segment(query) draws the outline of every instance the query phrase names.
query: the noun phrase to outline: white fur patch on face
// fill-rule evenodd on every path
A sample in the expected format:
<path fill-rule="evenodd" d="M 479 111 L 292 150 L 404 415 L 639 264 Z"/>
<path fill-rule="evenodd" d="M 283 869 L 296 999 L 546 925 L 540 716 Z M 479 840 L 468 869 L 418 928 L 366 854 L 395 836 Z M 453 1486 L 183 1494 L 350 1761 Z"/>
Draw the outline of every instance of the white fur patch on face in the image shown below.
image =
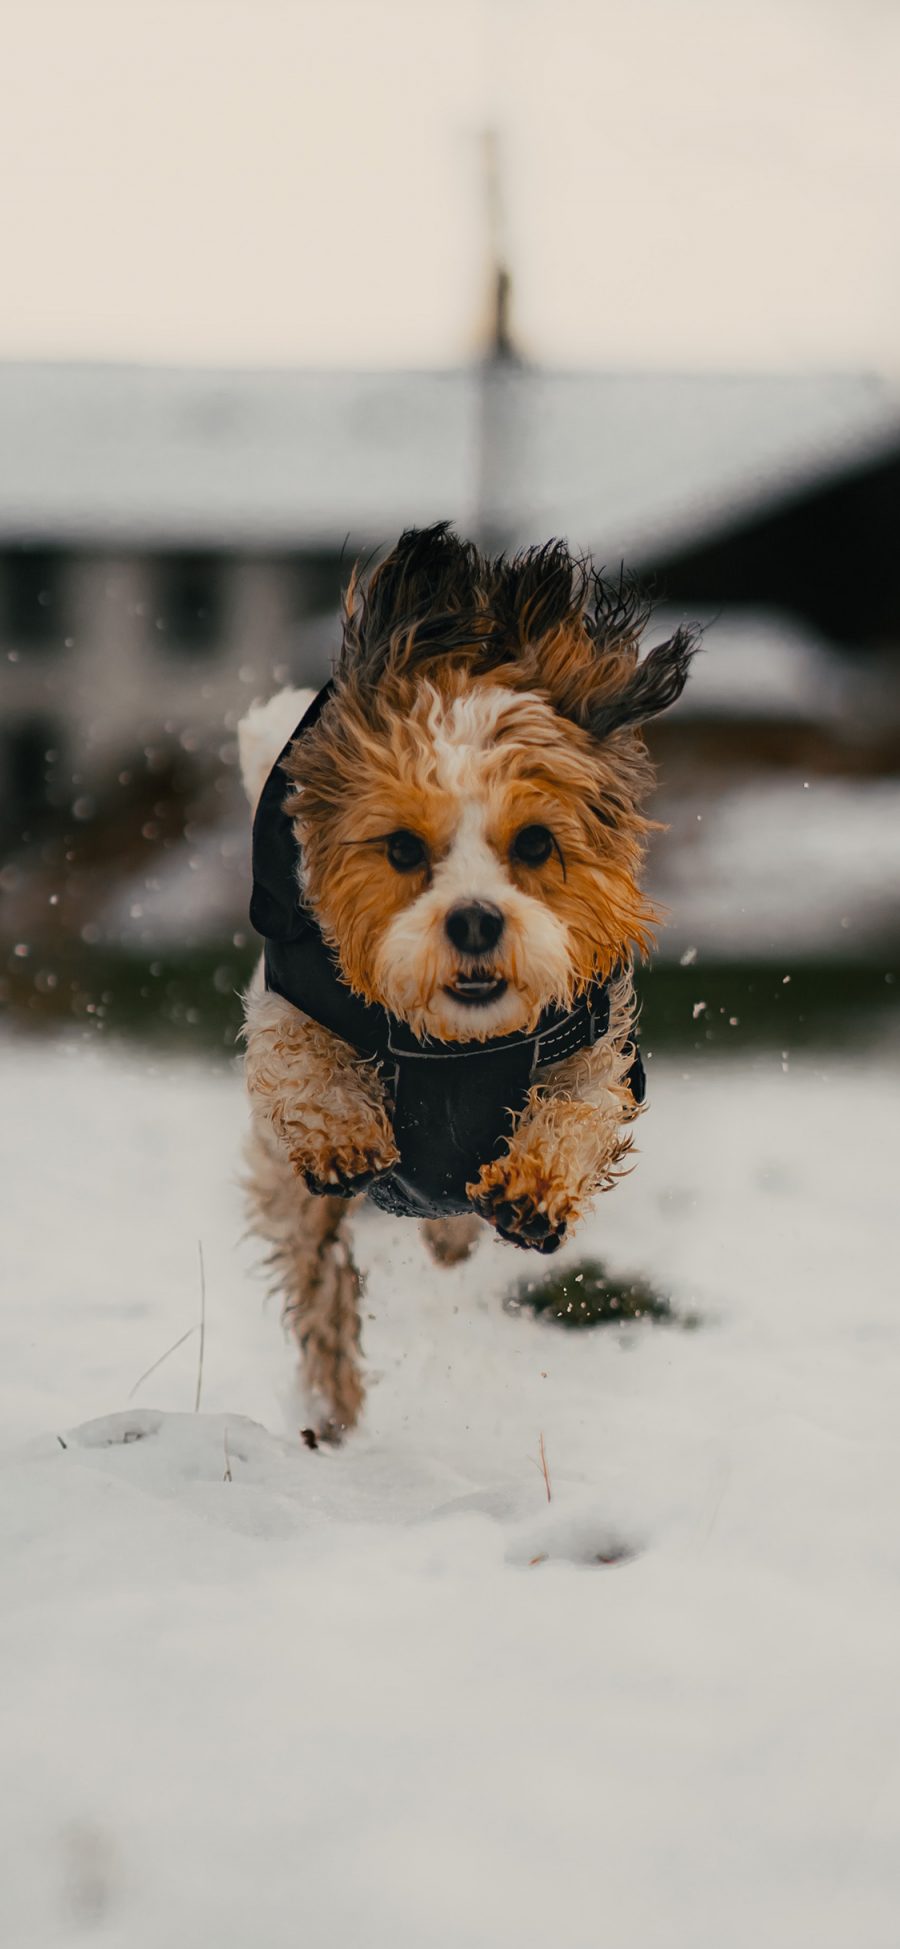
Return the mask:
<path fill-rule="evenodd" d="M 427 699 L 423 723 L 428 735 L 433 782 L 457 804 L 457 818 L 449 848 L 433 866 L 429 887 L 390 923 L 378 948 L 377 979 L 390 1009 L 416 1029 L 450 1040 L 483 1039 L 530 1025 L 548 1002 L 566 995 L 571 983 L 571 960 L 566 926 L 542 901 L 519 888 L 489 840 L 483 759 L 495 737 L 499 722 L 521 698 L 497 685 L 446 702 L 433 690 Z M 447 914 L 458 904 L 492 905 L 504 916 L 504 929 L 497 946 L 478 961 L 507 986 L 499 996 L 473 1008 L 448 992 L 465 963 L 445 933 Z"/>
<path fill-rule="evenodd" d="M 432 890 L 447 908 L 462 900 L 488 902 L 502 908 L 504 899 L 514 888 L 510 875 L 488 842 L 485 827 L 485 808 L 477 798 L 464 799 L 449 853 L 433 869 Z"/>
<path fill-rule="evenodd" d="M 477 777 L 478 760 L 495 739 L 499 722 L 516 702 L 516 693 L 502 686 L 487 686 L 446 702 L 429 684 L 425 694 L 429 700 L 425 716 L 425 726 L 433 746 L 436 783 L 449 792 L 460 793 Z"/>

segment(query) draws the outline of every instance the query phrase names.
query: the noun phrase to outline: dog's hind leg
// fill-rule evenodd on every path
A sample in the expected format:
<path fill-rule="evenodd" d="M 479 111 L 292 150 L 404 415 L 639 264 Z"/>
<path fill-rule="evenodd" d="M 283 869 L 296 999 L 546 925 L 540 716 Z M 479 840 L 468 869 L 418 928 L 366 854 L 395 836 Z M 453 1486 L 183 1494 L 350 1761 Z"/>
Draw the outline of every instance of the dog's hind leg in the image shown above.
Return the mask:
<path fill-rule="evenodd" d="M 448 1267 L 462 1262 L 470 1256 L 481 1228 L 481 1222 L 475 1215 L 463 1214 L 459 1216 L 423 1220 L 421 1230 L 430 1254 L 436 1263 Z"/>
<path fill-rule="evenodd" d="M 270 1132 L 255 1126 L 248 1145 L 246 1189 L 253 1230 L 270 1244 L 268 1264 L 283 1304 L 283 1319 L 298 1341 L 304 1381 L 314 1399 L 318 1434 L 333 1441 L 356 1424 L 365 1398 L 361 1367 L 359 1305 L 361 1282 L 345 1236 L 349 1204 L 345 1198 L 313 1195 L 296 1175 Z"/>

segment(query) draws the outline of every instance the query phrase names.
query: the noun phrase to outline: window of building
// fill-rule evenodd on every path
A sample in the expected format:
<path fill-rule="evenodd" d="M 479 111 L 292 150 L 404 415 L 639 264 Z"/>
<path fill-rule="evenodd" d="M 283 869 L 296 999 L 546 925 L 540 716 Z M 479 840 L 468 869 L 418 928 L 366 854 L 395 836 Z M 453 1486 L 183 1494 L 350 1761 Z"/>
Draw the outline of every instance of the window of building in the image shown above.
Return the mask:
<path fill-rule="evenodd" d="M 0 744 L 0 801 L 4 824 L 11 828 L 20 828 L 45 811 L 50 801 L 50 783 L 59 758 L 62 726 L 48 714 L 28 717 L 8 728 Z"/>
<path fill-rule="evenodd" d="M 42 547 L 20 546 L 6 552 L 2 562 L 2 580 L 4 587 L 3 617 L 4 633 L 10 644 L 43 648 L 62 647 L 64 633 L 62 577 L 63 559 L 59 552 Z"/>
<path fill-rule="evenodd" d="M 353 563 L 352 555 L 343 559 L 337 550 L 311 549 L 294 557 L 296 592 L 296 613 L 298 617 L 329 614 L 337 611 L 342 589 L 348 579 Z"/>
<path fill-rule="evenodd" d="M 155 621 L 160 638 L 164 645 L 176 651 L 198 654 L 210 652 L 220 644 L 223 624 L 223 579 L 221 558 L 213 553 L 183 552 L 162 559 L 159 565 L 158 587 L 155 608 Z"/>

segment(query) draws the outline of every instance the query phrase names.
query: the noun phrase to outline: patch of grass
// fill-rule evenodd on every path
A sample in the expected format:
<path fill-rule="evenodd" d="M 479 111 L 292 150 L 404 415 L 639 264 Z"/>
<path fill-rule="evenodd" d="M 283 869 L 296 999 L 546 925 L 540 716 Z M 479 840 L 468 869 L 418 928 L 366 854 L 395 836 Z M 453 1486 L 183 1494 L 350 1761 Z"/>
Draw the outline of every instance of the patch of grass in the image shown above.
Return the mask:
<path fill-rule="evenodd" d="M 238 991 L 249 981 L 261 944 L 248 931 L 193 947 L 139 950 L 107 942 L 87 943 L 76 933 L 29 937 L 23 948 L 10 940 L 0 943 L 0 1004 L 18 1027 L 39 1032 L 76 1021 L 85 1029 L 169 1047 L 232 1055 L 242 1015 Z M 865 963 L 806 962 L 787 969 L 772 965 L 701 963 L 685 967 L 664 962 L 638 971 L 637 982 L 641 1004 L 640 1041 L 648 1066 L 651 1102 L 653 1090 L 652 1055 L 674 1052 L 714 1058 L 752 1051 L 871 1047 L 897 1029 L 899 983 L 887 958 Z"/>
<path fill-rule="evenodd" d="M 103 944 L 86 946 L 78 940 L 64 939 L 45 949 L 34 945 L 21 960 L 11 950 L 5 967 L 0 953 L 0 1004 L 22 1029 L 40 1032 L 75 1023 L 104 1037 L 124 1037 L 151 1046 L 234 1056 L 242 1015 L 240 992 L 250 978 L 260 943 L 242 939 L 239 947 L 230 942 L 181 951 L 167 948 L 154 957 Z"/>
<path fill-rule="evenodd" d="M 687 1330 L 694 1330 L 701 1322 L 699 1314 L 678 1311 L 667 1297 L 659 1293 L 640 1277 L 610 1274 L 600 1261 L 587 1260 L 561 1269 L 554 1275 L 524 1279 L 504 1301 L 505 1311 L 515 1314 L 525 1311 L 570 1330 L 590 1329 L 646 1320 Z"/>
<path fill-rule="evenodd" d="M 653 1051 L 725 1055 L 751 1050 L 787 1049 L 792 1053 L 806 1049 L 867 1047 L 898 1028 L 898 989 L 895 942 L 875 959 L 818 958 L 796 961 L 787 956 L 773 963 L 708 961 L 702 956 L 695 965 L 684 966 L 663 960 L 636 972 L 636 985 L 641 1004 L 640 1041 L 645 1057 Z"/>

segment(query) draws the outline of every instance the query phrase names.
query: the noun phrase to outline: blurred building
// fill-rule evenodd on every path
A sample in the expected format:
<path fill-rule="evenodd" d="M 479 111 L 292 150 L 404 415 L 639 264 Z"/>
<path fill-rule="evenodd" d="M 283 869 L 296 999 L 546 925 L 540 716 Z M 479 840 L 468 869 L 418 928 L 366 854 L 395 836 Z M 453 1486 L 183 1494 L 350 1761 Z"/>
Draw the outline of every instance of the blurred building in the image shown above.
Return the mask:
<path fill-rule="evenodd" d="M 215 746 L 248 697 L 288 678 L 315 681 L 326 672 L 340 581 L 353 557 L 383 546 L 404 526 L 450 516 L 463 530 L 510 547 L 559 532 L 608 563 L 653 571 L 670 601 L 774 605 L 811 616 L 827 638 L 900 642 L 900 603 L 893 554 L 900 458 L 900 413 L 885 387 L 865 379 L 565 374 L 534 370 L 507 355 L 444 373 L 235 372 L 50 365 L 0 366 L 0 799 L 7 822 L 20 823 L 54 778 L 88 790 L 128 757 L 169 735 L 189 748 Z"/>
<path fill-rule="evenodd" d="M 829 466 L 799 486 L 789 486 L 771 503 L 740 510 L 725 507 L 718 525 L 673 548 L 663 542 L 655 560 L 659 577 L 670 598 L 687 597 L 712 604 L 762 605 L 799 614 L 834 643 L 873 654 L 894 655 L 900 647 L 900 581 L 897 546 L 900 529 L 900 446 L 895 423 L 890 419 L 881 442 L 837 468 Z"/>

